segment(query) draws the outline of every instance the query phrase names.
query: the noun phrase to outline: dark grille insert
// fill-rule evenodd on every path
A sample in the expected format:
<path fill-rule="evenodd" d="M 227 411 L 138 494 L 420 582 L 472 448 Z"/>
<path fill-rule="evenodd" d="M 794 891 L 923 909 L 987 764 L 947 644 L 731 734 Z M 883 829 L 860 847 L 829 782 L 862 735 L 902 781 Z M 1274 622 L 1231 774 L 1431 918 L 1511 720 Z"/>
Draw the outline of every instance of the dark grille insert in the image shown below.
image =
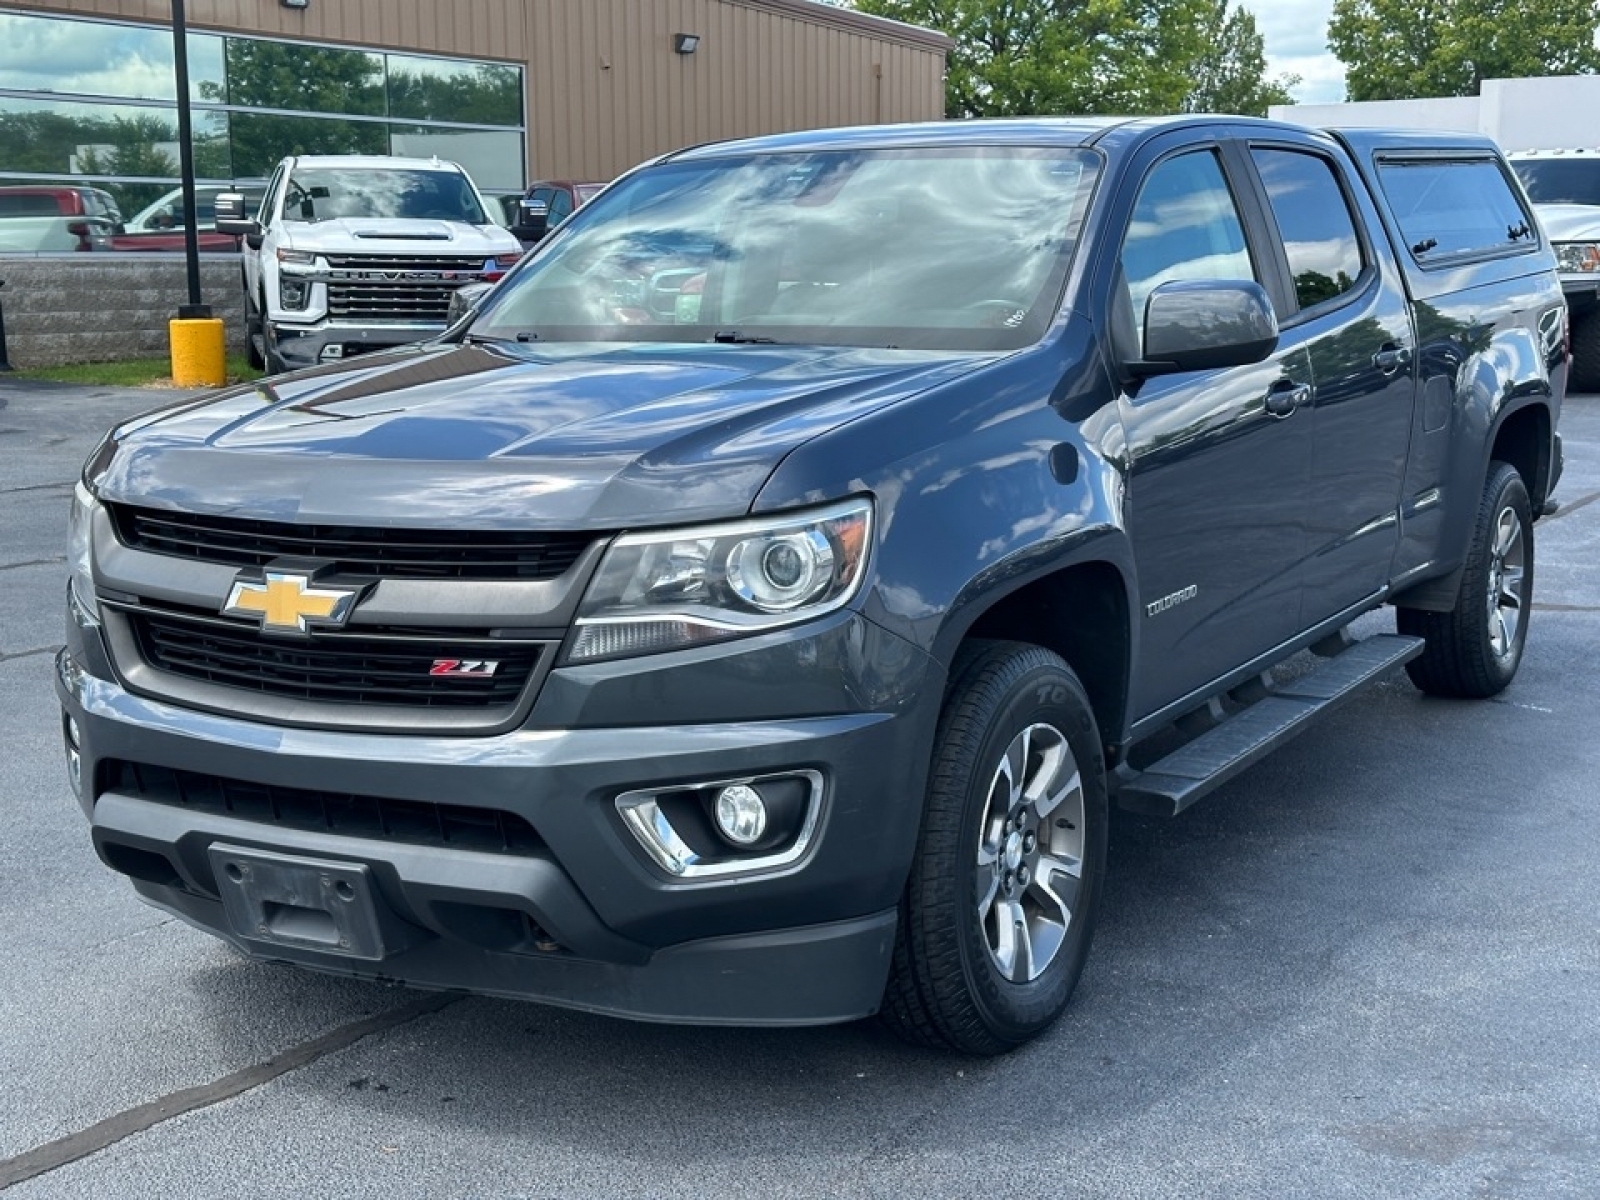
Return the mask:
<path fill-rule="evenodd" d="M 328 305 L 330 317 L 364 321 L 411 321 L 444 322 L 452 293 L 465 283 L 479 281 L 489 256 L 465 257 L 442 257 L 422 255 L 328 255 L 328 264 L 336 274 L 328 283 Z"/>
<path fill-rule="evenodd" d="M 455 272 L 476 275 L 481 273 L 490 255 L 445 257 L 424 255 L 350 255 L 328 254 L 325 256 L 330 268 L 338 270 L 383 271 Z M 457 279 L 454 283 L 461 284 L 469 280 Z"/>
<path fill-rule="evenodd" d="M 223 686 L 287 698 L 347 705 L 385 705 L 406 708 L 487 708 L 515 706 L 538 662 L 544 644 L 474 638 L 374 636 L 344 632 L 318 634 L 305 641 L 272 638 L 245 624 L 134 609 L 127 612 L 144 661 L 162 671 Z M 492 675 L 435 676 L 431 672 L 437 660 L 492 660 L 499 664 Z"/>
<path fill-rule="evenodd" d="M 376 528 L 315 524 L 302 525 L 111 505 L 119 539 L 131 547 L 148 552 L 234 566 L 263 566 L 282 556 L 332 561 L 337 572 L 381 579 L 546 580 L 562 576 L 595 537 L 591 534 L 514 531 L 465 532 L 419 529 Z"/>
<path fill-rule="evenodd" d="M 275 786 L 121 760 L 107 760 L 101 764 L 101 792 L 115 791 L 153 802 L 265 824 L 352 837 L 518 855 L 536 855 L 545 845 L 526 819 L 500 810 L 471 806 L 410 801 L 319 790 Z"/>

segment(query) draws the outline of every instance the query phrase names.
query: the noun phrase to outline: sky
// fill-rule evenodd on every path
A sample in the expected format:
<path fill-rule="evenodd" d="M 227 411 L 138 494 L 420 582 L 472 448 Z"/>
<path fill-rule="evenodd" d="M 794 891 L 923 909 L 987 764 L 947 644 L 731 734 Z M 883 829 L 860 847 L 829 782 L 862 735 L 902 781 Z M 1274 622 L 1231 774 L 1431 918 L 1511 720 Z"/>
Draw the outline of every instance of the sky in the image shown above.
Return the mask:
<path fill-rule="evenodd" d="M 1269 77 L 1290 73 L 1301 76 L 1302 82 L 1291 90 L 1297 101 L 1304 103 L 1332 103 L 1344 100 L 1343 65 L 1327 50 L 1326 33 L 1333 0 L 1244 0 L 1245 6 L 1252 11 L 1264 40 Z"/>

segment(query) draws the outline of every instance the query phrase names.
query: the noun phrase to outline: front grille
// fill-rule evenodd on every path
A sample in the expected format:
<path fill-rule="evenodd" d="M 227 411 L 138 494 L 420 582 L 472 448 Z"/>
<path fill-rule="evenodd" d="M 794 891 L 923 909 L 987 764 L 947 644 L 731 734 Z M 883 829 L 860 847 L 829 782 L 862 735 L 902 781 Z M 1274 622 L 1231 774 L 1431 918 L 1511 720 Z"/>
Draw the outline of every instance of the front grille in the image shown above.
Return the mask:
<path fill-rule="evenodd" d="M 127 613 L 142 659 L 155 669 L 181 677 L 281 698 L 345 705 L 388 706 L 409 709 L 477 709 L 514 707 L 537 667 L 545 644 L 476 637 L 452 638 L 443 633 L 426 636 L 331 631 L 293 642 L 272 638 L 245 623 L 132 608 Z M 430 672 L 443 660 L 496 663 L 492 674 L 435 675 Z"/>
<path fill-rule="evenodd" d="M 448 257 L 401 255 L 349 255 L 327 254 L 325 258 L 332 269 L 346 270 L 401 271 L 448 271 L 478 273 L 482 270 L 489 255 Z"/>
<path fill-rule="evenodd" d="M 262 567 L 279 558 L 311 558 L 332 562 L 336 572 L 377 579 L 550 580 L 564 574 L 594 538 L 590 534 L 376 528 L 315 524 L 303 525 L 110 505 L 119 540 L 130 547 L 153 553 L 239 567 Z"/>
<path fill-rule="evenodd" d="M 446 320 L 451 294 L 462 285 L 480 279 L 487 257 L 350 256 L 328 255 L 329 267 L 337 274 L 328 284 L 328 312 L 332 318 L 363 321 L 412 321 L 441 322 Z M 338 272 L 351 273 L 339 278 Z"/>
<path fill-rule="evenodd" d="M 115 791 L 149 801 L 265 824 L 352 837 L 518 855 L 537 855 L 545 846 L 527 820 L 508 812 L 475 806 L 409 801 L 313 789 L 282 787 L 120 760 L 105 760 L 101 765 L 99 792 Z"/>

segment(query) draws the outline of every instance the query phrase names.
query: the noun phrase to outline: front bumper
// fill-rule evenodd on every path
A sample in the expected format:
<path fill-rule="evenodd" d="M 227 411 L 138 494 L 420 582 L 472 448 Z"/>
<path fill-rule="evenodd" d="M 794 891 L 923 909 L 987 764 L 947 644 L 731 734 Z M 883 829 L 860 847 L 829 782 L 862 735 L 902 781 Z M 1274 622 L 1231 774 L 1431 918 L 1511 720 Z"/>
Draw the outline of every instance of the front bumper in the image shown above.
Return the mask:
<path fill-rule="evenodd" d="M 115 679 L 92 628 L 74 628 L 57 665 L 58 688 L 79 759 L 80 796 L 101 859 L 132 878 L 142 897 L 254 955 L 352 975 L 524 998 L 636 1018 L 700 1023 L 809 1024 L 852 1019 L 875 1012 L 888 970 L 899 894 L 911 859 L 941 683 L 932 661 L 858 616 L 845 614 L 816 629 L 727 646 L 553 673 L 524 727 L 490 737 L 410 736 L 288 728 L 185 709 L 133 693 Z M 802 858 L 769 873 L 697 879 L 672 878 L 651 860 L 618 815 L 616 797 L 637 789 L 803 771 L 821 777 L 819 824 Z M 132 762 L 184 776 L 248 781 L 269 798 L 275 789 L 304 789 L 513 814 L 537 834 L 534 848 L 508 853 L 306 827 L 257 811 L 247 815 L 125 787 L 111 764 Z M 377 940 L 362 953 L 280 936 L 230 918 L 218 853 L 229 848 L 366 873 Z M 824 675 L 874 699 L 859 711 L 816 716 L 774 712 L 775 693 L 815 705 Z M 622 725 L 614 719 L 629 708 L 700 724 Z M 710 690 L 723 696 L 714 710 L 689 699 Z M 738 678 L 764 690 L 740 703 Z M 555 716 L 582 727 L 547 727 Z"/>
<path fill-rule="evenodd" d="M 368 352 L 411 344 L 438 336 L 446 327 L 444 322 L 417 322 L 365 324 L 324 320 L 314 324 L 298 325 L 273 322 L 268 325 L 268 336 L 272 349 L 288 369 L 293 370 L 356 356 Z"/>

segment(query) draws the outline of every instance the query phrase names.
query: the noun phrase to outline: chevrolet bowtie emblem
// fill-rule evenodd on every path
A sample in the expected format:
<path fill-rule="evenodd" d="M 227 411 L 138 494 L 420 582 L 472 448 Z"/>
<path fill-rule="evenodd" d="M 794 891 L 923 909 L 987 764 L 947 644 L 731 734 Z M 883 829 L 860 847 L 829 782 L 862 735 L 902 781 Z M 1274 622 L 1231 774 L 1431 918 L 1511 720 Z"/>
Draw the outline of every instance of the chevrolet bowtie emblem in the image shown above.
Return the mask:
<path fill-rule="evenodd" d="M 308 634 L 312 626 L 335 628 L 343 626 L 360 593 L 360 588 L 313 587 L 309 576 L 299 573 L 267 570 L 263 581 L 236 579 L 221 611 L 223 615 L 257 618 L 263 632 Z"/>

